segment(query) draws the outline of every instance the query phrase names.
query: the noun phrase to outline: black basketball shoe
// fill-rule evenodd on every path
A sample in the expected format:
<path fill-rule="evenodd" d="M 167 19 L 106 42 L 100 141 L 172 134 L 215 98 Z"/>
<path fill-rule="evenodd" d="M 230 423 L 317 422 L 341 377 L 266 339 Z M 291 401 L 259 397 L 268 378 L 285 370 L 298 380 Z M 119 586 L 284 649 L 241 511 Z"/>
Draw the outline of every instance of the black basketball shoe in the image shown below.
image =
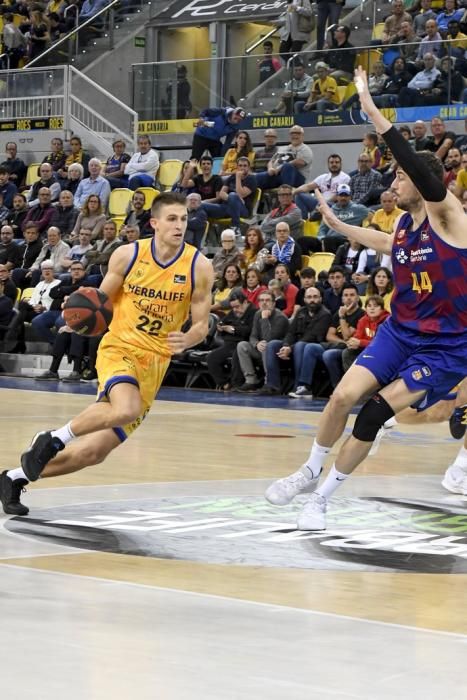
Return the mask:
<path fill-rule="evenodd" d="M 29 513 L 29 509 L 19 501 L 21 494 L 28 482 L 29 481 L 22 479 L 11 480 L 7 475 L 7 471 L 4 471 L 0 476 L 0 500 L 2 504 L 4 512 L 7 514 L 19 516 L 24 516 Z"/>
<path fill-rule="evenodd" d="M 59 451 L 63 450 L 65 446 L 59 438 L 53 437 L 50 431 L 44 431 L 36 434 L 33 439 L 30 446 L 21 456 L 21 465 L 26 476 L 29 481 L 36 481 L 45 467 L 47 463 L 53 459 Z"/>
<path fill-rule="evenodd" d="M 462 439 L 466 433 L 467 427 L 467 405 L 456 408 L 450 418 L 449 423 L 450 430 L 452 437 L 458 440 Z"/>

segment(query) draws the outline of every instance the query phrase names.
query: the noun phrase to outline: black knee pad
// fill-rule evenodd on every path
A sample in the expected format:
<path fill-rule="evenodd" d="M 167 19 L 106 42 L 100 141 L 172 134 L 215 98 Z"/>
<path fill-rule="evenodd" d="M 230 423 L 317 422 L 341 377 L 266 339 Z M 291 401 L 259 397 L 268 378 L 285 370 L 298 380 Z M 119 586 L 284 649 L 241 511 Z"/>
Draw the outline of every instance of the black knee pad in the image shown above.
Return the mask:
<path fill-rule="evenodd" d="M 391 407 L 378 392 L 364 404 L 359 413 L 355 422 L 352 434 L 356 439 L 366 442 L 373 442 L 379 430 L 387 420 L 395 415 Z"/>

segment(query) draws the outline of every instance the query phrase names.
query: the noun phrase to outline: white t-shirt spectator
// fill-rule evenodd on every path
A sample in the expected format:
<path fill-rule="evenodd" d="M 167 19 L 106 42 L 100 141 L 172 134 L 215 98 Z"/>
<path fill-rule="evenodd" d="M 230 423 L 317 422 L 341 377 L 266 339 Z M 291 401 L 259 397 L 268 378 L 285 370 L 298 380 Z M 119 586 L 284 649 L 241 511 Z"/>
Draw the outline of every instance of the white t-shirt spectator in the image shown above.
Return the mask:
<path fill-rule="evenodd" d="M 155 178 L 155 176 L 159 167 L 159 157 L 157 152 L 151 148 L 148 152 L 144 154 L 137 152 L 131 156 L 130 160 L 125 167 L 125 175 L 131 176 L 138 174 L 146 174 Z"/>
<path fill-rule="evenodd" d="M 342 184 L 350 185 L 350 176 L 342 171 L 335 176 L 328 172 L 318 176 L 313 181 L 319 188 L 325 200 L 328 201 L 334 198 L 337 194 L 338 187 Z"/>

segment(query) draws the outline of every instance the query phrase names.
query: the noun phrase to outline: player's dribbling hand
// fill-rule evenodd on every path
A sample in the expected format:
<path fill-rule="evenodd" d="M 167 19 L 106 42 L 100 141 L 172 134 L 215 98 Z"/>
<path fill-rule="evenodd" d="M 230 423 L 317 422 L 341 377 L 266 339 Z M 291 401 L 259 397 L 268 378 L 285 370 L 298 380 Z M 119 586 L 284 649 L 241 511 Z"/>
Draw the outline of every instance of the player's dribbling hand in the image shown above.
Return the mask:
<path fill-rule="evenodd" d="M 186 339 L 186 334 L 180 331 L 175 331 L 168 333 L 167 338 L 169 347 L 173 354 L 178 354 L 182 352 L 187 349 L 188 345 Z"/>

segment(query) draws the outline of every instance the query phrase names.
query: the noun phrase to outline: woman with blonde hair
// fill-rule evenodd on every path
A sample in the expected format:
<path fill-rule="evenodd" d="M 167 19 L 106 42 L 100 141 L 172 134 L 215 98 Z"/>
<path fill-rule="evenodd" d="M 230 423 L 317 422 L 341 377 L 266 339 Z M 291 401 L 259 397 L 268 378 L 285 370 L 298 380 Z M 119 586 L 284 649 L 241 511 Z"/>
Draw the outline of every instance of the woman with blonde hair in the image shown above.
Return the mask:
<path fill-rule="evenodd" d="M 101 237 L 102 230 L 106 217 L 103 211 L 102 203 L 98 195 L 91 194 L 86 200 L 77 219 L 74 227 L 70 235 L 70 241 L 73 242 L 78 239 L 79 231 L 83 228 L 90 229 L 92 233 L 91 242 L 92 242 Z"/>

